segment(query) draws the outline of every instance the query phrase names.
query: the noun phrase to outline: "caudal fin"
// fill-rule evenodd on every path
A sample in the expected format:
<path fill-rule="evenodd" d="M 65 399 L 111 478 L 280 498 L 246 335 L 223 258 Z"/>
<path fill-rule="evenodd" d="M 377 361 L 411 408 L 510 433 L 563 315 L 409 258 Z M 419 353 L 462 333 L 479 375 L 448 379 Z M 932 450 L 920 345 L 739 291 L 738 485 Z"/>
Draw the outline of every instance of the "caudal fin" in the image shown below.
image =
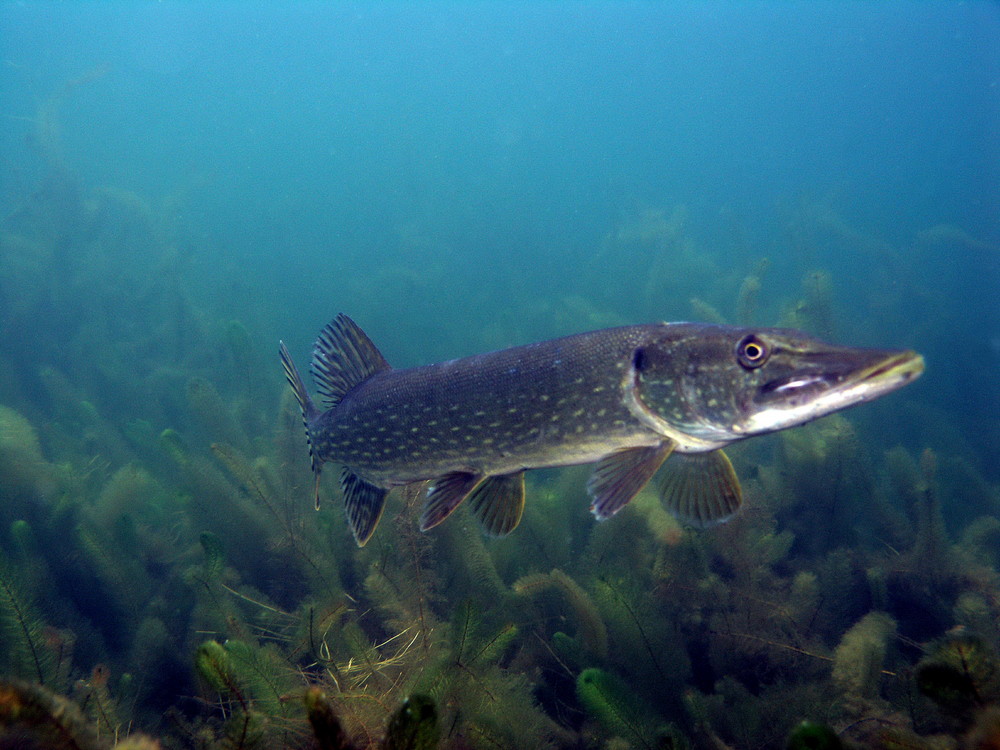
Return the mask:
<path fill-rule="evenodd" d="M 315 507 L 319 509 L 319 481 L 322 468 L 322 461 L 318 459 L 313 448 L 310 430 L 310 424 L 314 418 L 318 416 L 318 412 L 290 355 L 283 341 L 279 341 L 279 352 L 284 372 L 299 405 L 302 413 L 305 430 L 310 453 L 311 466 L 315 477 Z"/>

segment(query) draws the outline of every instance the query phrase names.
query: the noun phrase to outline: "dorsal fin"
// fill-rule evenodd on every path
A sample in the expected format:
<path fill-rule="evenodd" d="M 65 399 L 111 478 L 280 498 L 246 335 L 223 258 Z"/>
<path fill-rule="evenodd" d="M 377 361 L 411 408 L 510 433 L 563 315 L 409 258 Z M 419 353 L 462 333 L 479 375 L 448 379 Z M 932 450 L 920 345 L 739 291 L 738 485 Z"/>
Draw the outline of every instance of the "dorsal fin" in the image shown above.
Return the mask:
<path fill-rule="evenodd" d="M 316 386 L 328 408 L 334 408 L 349 390 L 376 373 L 392 369 L 377 348 L 357 324 L 346 315 L 341 313 L 323 329 L 315 344 L 311 369 Z"/>

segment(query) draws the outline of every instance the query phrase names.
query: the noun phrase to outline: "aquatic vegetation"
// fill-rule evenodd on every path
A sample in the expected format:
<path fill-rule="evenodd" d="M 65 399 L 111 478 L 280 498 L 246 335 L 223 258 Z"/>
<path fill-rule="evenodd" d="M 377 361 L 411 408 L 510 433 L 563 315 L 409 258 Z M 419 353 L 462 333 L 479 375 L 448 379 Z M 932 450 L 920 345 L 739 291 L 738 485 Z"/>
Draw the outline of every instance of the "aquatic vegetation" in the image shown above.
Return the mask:
<path fill-rule="evenodd" d="M 252 644 L 230 638 L 224 645 L 212 640 L 206 641 L 198 647 L 195 657 L 195 670 L 209 692 L 218 696 L 215 702 L 223 718 L 222 733 L 236 748 L 271 747 L 276 746 L 289 747 L 300 744 L 304 733 L 300 721 L 292 721 L 293 706 L 285 700 L 285 696 L 300 684 L 295 674 L 288 672 L 283 656 L 272 646 Z"/>
<path fill-rule="evenodd" d="M 1000 707 L 993 706 L 979 712 L 973 725 L 963 738 L 965 746 L 973 750 L 993 750 L 1000 745 Z"/>
<path fill-rule="evenodd" d="M 941 514 L 940 491 L 937 482 L 937 457 L 931 449 L 927 448 L 922 452 L 919 465 L 921 477 L 915 488 L 917 492 L 915 536 L 912 553 L 914 559 L 922 568 L 922 573 L 929 577 L 932 586 L 941 585 L 942 579 L 951 578 L 956 574 L 956 562 L 951 555 L 951 547 Z"/>
<path fill-rule="evenodd" d="M 600 249 L 593 260 L 592 269 L 601 269 L 609 264 L 641 268 L 643 273 L 636 277 L 639 283 L 631 295 L 629 317 L 654 320 L 662 316 L 664 307 L 672 302 L 681 303 L 691 299 L 691 288 L 714 288 L 723 273 L 710 254 L 696 242 L 688 230 L 689 211 L 686 205 L 677 204 L 669 207 L 642 205 L 623 213 L 616 225 L 604 238 Z M 603 302 L 603 308 L 617 308 L 621 313 L 621 300 L 612 301 L 602 273 L 596 274 L 592 271 L 581 279 L 589 299 Z M 689 313 L 678 305 L 674 318 L 683 318 Z M 678 268 L 684 268 L 684 277 L 679 276 Z"/>
<path fill-rule="evenodd" d="M 331 703 L 321 688 L 314 686 L 306 690 L 304 700 L 308 718 L 318 745 L 321 750 L 349 750 L 351 746 L 342 728 L 335 711 Z"/>
<path fill-rule="evenodd" d="M 870 612 L 847 631 L 834 651 L 833 658 L 832 680 L 837 689 L 842 692 L 845 710 L 857 716 L 872 711 L 868 703 L 878 698 L 881 681 L 885 666 L 889 640 L 895 633 L 895 622 L 883 612 Z"/>
<path fill-rule="evenodd" d="M 920 429 L 886 431 L 850 412 L 732 450 L 746 500 L 742 513 L 727 524 L 694 532 L 672 517 L 653 491 L 644 492 L 610 522 L 598 523 L 588 511 L 585 469 L 544 472 L 529 478 L 528 504 L 516 535 L 486 539 L 465 507 L 429 534 L 417 531 L 423 486 L 395 490 L 388 496 L 382 531 L 359 551 L 347 529 L 335 476 L 323 478 L 324 507 L 314 511 L 308 456 L 295 397 L 282 386 L 267 325 L 232 297 L 197 299 L 185 249 L 160 204 L 120 190 L 88 189 L 64 169 L 54 169 L 42 191 L 0 222 L 0 329 L 9 343 L 0 370 L 0 744 L 83 748 L 128 747 L 213 750 L 264 747 L 408 750 L 490 748 L 990 748 L 999 731 L 1000 489 L 953 424 L 933 410 L 900 405 L 894 418 Z M 825 246 L 888 261 L 904 253 L 853 228 L 827 207 L 799 207 L 780 246 L 798 264 L 790 271 L 766 260 L 726 266 L 699 248 L 685 208 L 643 208 L 625 215 L 604 241 L 600 258 L 633 264 L 641 281 L 625 307 L 609 292 L 601 263 L 579 272 L 580 294 L 538 301 L 528 315 L 504 313 L 465 342 L 503 346 L 554 326 L 564 330 L 687 315 L 752 324 L 775 317 L 819 333 L 857 334 L 842 276 L 825 265 Z M 935 228 L 916 243 L 985 249 L 957 232 Z M 388 292 L 358 281 L 359 299 L 384 317 Z M 61 164 L 52 102 L 44 120 L 47 160 Z M 408 268 L 392 289 L 423 282 Z M 904 292 L 933 300 L 903 277 Z M 888 295 L 865 310 L 892 305 Z"/>
<path fill-rule="evenodd" d="M 742 326 L 751 326 L 759 323 L 759 315 L 760 297 L 762 289 L 762 277 L 769 267 L 771 261 L 767 258 L 763 258 L 757 264 L 753 271 L 745 277 L 741 283 L 737 294 L 736 311 L 736 322 Z"/>
<path fill-rule="evenodd" d="M 844 745 L 834 730 L 829 725 L 808 721 L 804 721 L 795 728 L 789 736 L 786 746 L 787 750 L 842 750 Z"/>
<path fill-rule="evenodd" d="M 826 419 L 780 435 L 781 449 L 779 460 L 780 486 L 767 488 L 778 490 L 774 496 L 792 505 L 775 507 L 775 511 L 785 528 L 797 535 L 795 553 L 816 556 L 850 540 L 854 544 L 865 543 L 872 530 L 881 528 L 886 522 L 883 517 L 889 513 L 875 490 L 875 479 L 869 461 L 860 447 L 856 429 L 844 416 L 836 414 Z"/>
<path fill-rule="evenodd" d="M 802 297 L 783 313 L 781 325 L 808 331 L 828 340 L 834 339 L 836 331 L 835 323 L 833 282 L 831 274 L 825 270 L 815 270 L 807 273 L 802 281 Z"/>
<path fill-rule="evenodd" d="M 44 633 L 45 625 L 34 603 L 16 579 L 12 566 L 0 559 L 0 634 L 5 645 L 4 654 L 0 662 L 0 669 L 5 674 L 30 676 L 42 685 L 52 681 L 56 666 L 52 659 L 53 655 L 44 645 Z"/>
<path fill-rule="evenodd" d="M 998 248 L 971 235 L 962 228 L 948 224 L 940 224 L 918 232 L 915 239 L 917 244 L 925 246 L 944 245 L 966 252 L 989 252 L 996 253 Z"/>
<path fill-rule="evenodd" d="M 564 602 L 572 614 L 572 620 L 576 623 L 579 646 L 584 652 L 602 659 L 607 658 L 608 648 L 607 629 L 599 611 L 588 593 L 561 570 L 553 569 L 549 574 L 534 574 L 523 577 L 513 584 L 514 592 L 537 601 L 543 596 L 554 593 Z"/>
<path fill-rule="evenodd" d="M 685 747 L 681 740 L 667 727 L 660 727 L 655 714 L 614 675 L 600 668 L 589 668 L 581 672 L 577 680 L 577 695 L 585 710 L 607 733 L 620 736 L 628 740 L 630 748 Z"/>
<path fill-rule="evenodd" d="M 390 720 L 383 745 L 386 750 L 434 750 L 437 746 L 440 735 L 437 718 L 437 713 L 434 702 L 427 696 L 416 694 L 408 697 Z"/>
<path fill-rule="evenodd" d="M 117 742 L 116 732 L 108 734 L 107 729 L 102 733 L 100 725 L 91 722 L 76 702 L 56 694 L 42 686 L 25 682 L 0 680 L 0 740 L 5 746 L 16 747 L 45 748 L 49 750 L 105 750 L 113 745 L 120 750 L 156 750 L 160 745 L 151 739 L 138 734 Z"/>
<path fill-rule="evenodd" d="M 39 504 L 55 489 L 54 470 L 43 457 L 37 433 L 31 423 L 23 416 L 13 409 L 0 405 L 0 474 L 3 478 L 0 507 L 0 519 L 5 527 L 17 519 L 17 513 L 26 513 Z"/>
<path fill-rule="evenodd" d="M 959 631 L 947 635 L 932 646 L 916 666 L 915 680 L 918 690 L 933 701 L 947 718 L 965 730 L 975 721 L 978 713 L 990 706 L 997 706 L 1000 701 L 1000 659 L 995 649 L 978 636 L 967 632 Z"/>
<path fill-rule="evenodd" d="M 225 403 L 212 382 L 204 377 L 195 377 L 188 381 L 186 389 L 189 410 L 207 437 L 207 442 L 218 442 L 231 445 L 240 450 L 248 450 L 250 440 L 232 415 L 229 406 Z"/>

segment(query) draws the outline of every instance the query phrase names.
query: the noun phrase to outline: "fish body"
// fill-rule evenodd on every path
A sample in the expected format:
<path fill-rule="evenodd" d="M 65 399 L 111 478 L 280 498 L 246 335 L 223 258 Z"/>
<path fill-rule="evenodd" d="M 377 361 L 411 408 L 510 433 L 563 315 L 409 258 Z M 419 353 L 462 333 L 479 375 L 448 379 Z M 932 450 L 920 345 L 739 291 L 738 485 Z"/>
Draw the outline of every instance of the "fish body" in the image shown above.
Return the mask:
<path fill-rule="evenodd" d="M 519 470 L 591 462 L 619 449 L 658 444 L 663 438 L 631 415 L 620 393 L 631 353 L 649 334 L 648 327 L 634 327 L 583 334 L 409 369 L 379 372 L 349 391 L 337 407 L 319 416 L 311 445 L 324 460 L 350 466 L 359 476 L 381 487 L 437 477 L 458 470 L 493 476 Z"/>
<path fill-rule="evenodd" d="M 600 330 L 414 368 L 394 370 L 351 319 L 341 314 L 325 328 L 316 344 L 311 370 L 328 409 L 316 408 L 283 343 L 280 347 L 282 363 L 303 413 L 317 483 L 323 463 L 340 463 L 348 519 L 359 545 L 365 543 L 378 523 L 386 494 L 392 487 L 432 479 L 421 521 L 423 530 L 437 525 L 466 499 L 487 531 L 501 536 L 517 526 L 524 504 L 523 472 L 529 469 L 597 462 L 588 484 L 594 514 L 605 519 L 625 505 L 673 453 L 660 488 L 669 508 L 689 522 L 702 525 L 726 519 L 742 501 L 736 474 L 721 448 L 734 441 L 791 427 L 894 390 L 922 373 L 923 359 L 915 352 L 830 346 L 798 331 L 682 323 L 629 326 Z"/>

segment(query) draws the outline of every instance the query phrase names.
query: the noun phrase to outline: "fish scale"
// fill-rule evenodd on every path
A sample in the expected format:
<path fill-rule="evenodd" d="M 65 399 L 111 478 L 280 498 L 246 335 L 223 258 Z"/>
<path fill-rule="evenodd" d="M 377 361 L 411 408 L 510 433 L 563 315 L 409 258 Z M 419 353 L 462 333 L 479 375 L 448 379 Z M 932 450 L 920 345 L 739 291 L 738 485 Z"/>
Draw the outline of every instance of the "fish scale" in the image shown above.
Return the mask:
<path fill-rule="evenodd" d="M 303 413 L 319 500 L 319 477 L 324 463 L 341 464 L 346 514 L 357 543 L 362 546 L 376 529 L 390 488 L 431 480 L 420 521 L 423 531 L 438 525 L 465 500 L 488 534 L 504 535 L 518 526 L 524 506 L 524 471 L 531 469 L 597 462 L 586 487 L 598 520 L 615 515 L 660 470 L 659 492 L 667 508 L 687 523 L 702 527 L 728 519 L 743 504 L 737 475 L 722 448 L 735 441 L 788 428 L 893 391 L 920 376 L 925 362 L 916 352 L 834 346 L 792 329 L 735 327 L 693 323 L 666 323 L 605 329 L 414 368 L 393 370 L 361 329 L 347 315 L 339 315 L 320 333 L 310 368 L 328 407 L 324 412 L 315 406 L 283 342 L 279 348 L 284 371 Z"/>
<path fill-rule="evenodd" d="M 625 406 L 621 393 L 622 374 L 631 352 L 647 330 L 641 327 L 584 334 L 405 370 L 390 370 L 371 377 L 346 394 L 337 408 L 326 412 L 317 423 L 323 442 L 321 450 L 326 460 L 351 466 L 358 475 L 375 484 L 402 483 L 435 477 L 456 469 L 492 474 L 564 464 L 571 453 L 581 464 L 623 447 L 656 444 L 662 438 L 636 420 Z"/>

